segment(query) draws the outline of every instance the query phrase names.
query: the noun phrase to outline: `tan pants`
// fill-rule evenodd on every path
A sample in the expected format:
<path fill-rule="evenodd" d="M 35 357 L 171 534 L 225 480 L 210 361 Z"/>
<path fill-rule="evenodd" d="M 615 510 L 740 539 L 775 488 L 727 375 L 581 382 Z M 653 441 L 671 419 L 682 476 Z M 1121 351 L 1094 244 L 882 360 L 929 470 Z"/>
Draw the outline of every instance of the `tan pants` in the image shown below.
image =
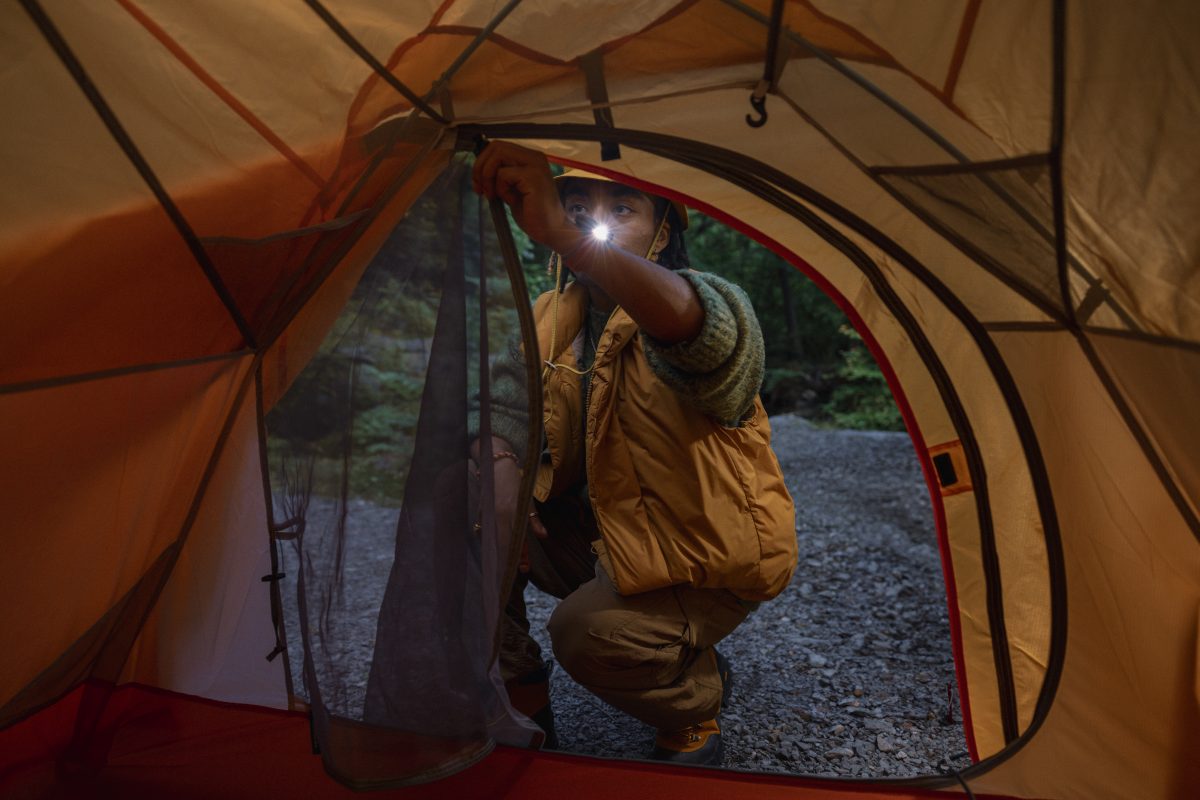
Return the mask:
<path fill-rule="evenodd" d="M 678 586 L 627 596 L 618 594 L 607 574 L 598 566 L 590 545 L 599 535 L 590 510 L 571 497 L 538 506 L 541 517 L 550 535 L 545 541 L 529 536 L 530 574 L 517 580 L 506 610 L 501 651 L 501 673 L 506 680 L 541 668 L 541 650 L 529 634 L 523 594 L 529 580 L 549 594 L 562 598 L 548 624 L 555 657 L 564 670 L 581 685 L 615 707 L 658 729 L 675 730 L 713 718 L 720 708 L 722 688 L 712 647 L 741 623 L 755 604 L 744 602 L 729 591 Z"/>

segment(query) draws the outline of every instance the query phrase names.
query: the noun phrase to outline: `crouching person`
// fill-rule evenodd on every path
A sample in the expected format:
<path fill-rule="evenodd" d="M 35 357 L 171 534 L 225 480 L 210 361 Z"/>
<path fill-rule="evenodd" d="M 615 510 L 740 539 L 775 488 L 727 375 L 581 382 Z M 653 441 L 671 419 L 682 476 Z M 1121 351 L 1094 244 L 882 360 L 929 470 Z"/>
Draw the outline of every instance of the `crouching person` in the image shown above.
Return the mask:
<path fill-rule="evenodd" d="M 772 598 L 787 585 L 797 560 L 793 505 L 770 445 L 769 423 L 757 394 L 763 374 L 764 350 L 760 328 L 744 292 L 719 277 L 689 270 L 682 234 L 688 222 L 684 207 L 576 169 L 554 179 L 543 154 L 510 144 L 493 142 L 479 155 L 473 176 L 476 192 L 505 201 L 523 231 L 558 254 L 575 279 L 537 299 L 534 310 L 543 374 L 544 436 L 529 524 L 528 555 L 506 608 L 500 662 L 512 703 L 546 729 L 551 747 L 556 741 L 548 693 L 548 666 L 529 632 L 523 594 L 528 581 L 561 600 L 548 623 L 555 659 L 577 682 L 610 704 L 658 730 L 652 758 L 688 763 L 719 764 L 723 753 L 718 716 L 730 688 L 731 667 L 714 647 L 740 624 L 759 602 Z M 527 425 L 521 369 L 513 364 L 500 366 L 493 381 L 492 414 L 498 507 L 514 508 Z"/>

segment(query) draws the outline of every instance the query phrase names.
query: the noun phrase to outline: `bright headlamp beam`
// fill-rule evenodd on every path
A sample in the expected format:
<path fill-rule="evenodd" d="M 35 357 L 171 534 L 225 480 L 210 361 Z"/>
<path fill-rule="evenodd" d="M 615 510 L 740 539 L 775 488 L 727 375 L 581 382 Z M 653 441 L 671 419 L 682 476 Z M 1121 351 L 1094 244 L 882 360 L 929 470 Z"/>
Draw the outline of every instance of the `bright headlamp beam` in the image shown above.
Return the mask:
<path fill-rule="evenodd" d="M 594 226 L 591 230 L 591 235 L 593 239 L 599 242 L 608 242 L 610 235 L 610 231 L 608 226 L 602 223 L 601 223 Z"/>

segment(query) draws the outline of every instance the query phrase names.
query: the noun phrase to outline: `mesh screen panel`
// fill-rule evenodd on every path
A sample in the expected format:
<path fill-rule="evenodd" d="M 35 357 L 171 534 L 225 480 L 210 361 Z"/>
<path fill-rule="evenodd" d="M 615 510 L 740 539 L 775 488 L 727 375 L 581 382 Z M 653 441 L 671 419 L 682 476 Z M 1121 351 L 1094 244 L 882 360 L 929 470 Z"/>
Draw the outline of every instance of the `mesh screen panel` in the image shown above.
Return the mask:
<path fill-rule="evenodd" d="M 1053 242 L 1053 220 L 1045 166 L 1016 169 L 984 170 L 936 175 L 885 175 L 881 178 L 968 247 L 976 258 L 994 273 L 1020 286 L 1049 306 L 1062 307 Z"/>
<path fill-rule="evenodd" d="M 467 456 L 480 381 L 498 354 L 519 358 L 521 351 L 503 344 L 520 338 L 516 302 L 487 212 L 470 189 L 468 163 L 454 163 L 407 215 L 369 266 L 352 299 L 313 360 L 267 419 L 275 521 L 283 552 L 286 625 L 297 693 L 311 705 L 315 740 L 331 773 L 353 786 L 375 786 L 428 780 L 467 765 L 489 752 L 494 741 L 528 746 L 538 731 L 531 723 L 513 720 L 494 662 L 495 632 L 514 546 L 509 535 L 495 536 L 490 518 L 478 509 L 491 507 L 489 476 L 477 481 Z"/>

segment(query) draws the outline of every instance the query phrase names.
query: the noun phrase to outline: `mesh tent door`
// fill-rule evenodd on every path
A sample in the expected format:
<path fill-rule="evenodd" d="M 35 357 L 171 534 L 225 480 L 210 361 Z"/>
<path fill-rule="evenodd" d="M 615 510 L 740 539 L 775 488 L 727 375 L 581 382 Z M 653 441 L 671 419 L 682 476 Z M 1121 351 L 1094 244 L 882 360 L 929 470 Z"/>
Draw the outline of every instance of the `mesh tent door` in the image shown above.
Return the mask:
<path fill-rule="evenodd" d="M 523 360 L 521 319 L 528 319 L 528 298 L 518 267 L 512 282 L 499 249 L 512 241 L 506 221 L 496 228 L 486 206 L 470 191 L 468 162 L 454 163 L 400 223 L 364 274 L 356 292 L 314 359 L 267 418 L 276 538 L 282 552 L 285 618 L 296 695 L 311 708 L 314 742 L 331 774 L 355 788 L 423 782 L 463 768 L 489 753 L 496 741 L 523 746 L 538 742 L 541 730 L 510 710 L 495 664 L 497 624 L 520 547 L 521 533 L 494 519 L 490 459 L 485 451 L 479 470 L 468 458 L 468 443 L 489 428 L 488 375 L 496 358 Z"/>

